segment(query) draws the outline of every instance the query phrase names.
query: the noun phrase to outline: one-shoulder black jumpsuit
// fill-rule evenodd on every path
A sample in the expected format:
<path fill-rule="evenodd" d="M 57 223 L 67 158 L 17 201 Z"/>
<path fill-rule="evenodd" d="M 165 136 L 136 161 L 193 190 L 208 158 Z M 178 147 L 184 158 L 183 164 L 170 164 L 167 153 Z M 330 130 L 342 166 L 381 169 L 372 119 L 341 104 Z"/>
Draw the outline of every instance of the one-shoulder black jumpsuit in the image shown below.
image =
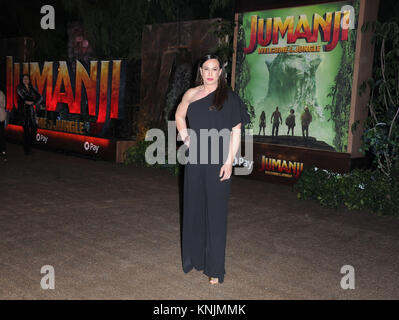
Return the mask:
<path fill-rule="evenodd" d="M 183 271 L 187 273 L 195 268 L 210 277 L 219 278 L 219 283 L 224 283 L 225 267 L 225 255 L 227 228 L 228 200 L 230 193 L 230 185 L 231 179 L 220 181 L 219 173 L 228 155 L 230 136 L 223 143 L 223 138 L 219 137 L 219 147 L 215 150 L 219 152 L 219 160 L 211 162 L 211 144 L 211 138 L 203 138 L 202 141 L 208 141 L 208 163 L 203 163 L 200 150 L 201 140 L 201 129 L 215 129 L 219 132 L 224 129 L 229 131 L 238 124 L 242 123 L 242 131 L 250 119 L 246 107 L 237 94 L 228 88 L 228 96 L 221 110 L 209 109 L 213 104 L 215 91 L 204 97 L 191 103 L 187 109 L 188 127 L 196 134 L 197 142 L 195 146 L 191 132 L 190 137 L 189 155 L 196 148 L 197 154 L 195 158 L 190 158 L 184 169 L 184 196 L 182 242 L 182 259 Z"/>

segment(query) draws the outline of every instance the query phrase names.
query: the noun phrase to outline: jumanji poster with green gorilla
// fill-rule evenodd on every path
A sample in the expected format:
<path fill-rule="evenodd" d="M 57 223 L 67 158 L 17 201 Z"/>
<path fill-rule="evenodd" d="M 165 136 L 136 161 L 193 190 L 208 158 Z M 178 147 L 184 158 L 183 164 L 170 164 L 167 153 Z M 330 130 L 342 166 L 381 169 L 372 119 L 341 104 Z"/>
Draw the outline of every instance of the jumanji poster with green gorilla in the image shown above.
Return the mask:
<path fill-rule="evenodd" d="M 353 0 L 298 7 L 294 7 L 243 13 L 238 14 L 238 28 L 235 79 L 235 90 L 247 105 L 251 116 L 251 122 L 248 126 L 253 129 L 255 140 L 271 143 L 343 152 L 347 151 L 350 109 L 356 40 L 359 0 Z"/>

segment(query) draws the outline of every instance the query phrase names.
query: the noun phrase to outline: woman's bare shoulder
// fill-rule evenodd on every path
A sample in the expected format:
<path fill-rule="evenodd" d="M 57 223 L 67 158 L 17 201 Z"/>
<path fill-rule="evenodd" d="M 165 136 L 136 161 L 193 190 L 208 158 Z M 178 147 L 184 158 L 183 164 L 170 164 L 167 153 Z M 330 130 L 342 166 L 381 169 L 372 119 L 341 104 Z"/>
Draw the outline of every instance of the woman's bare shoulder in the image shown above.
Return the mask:
<path fill-rule="evenodd" d="M 201 90 L 201 86 L 196 86 L 198 87 L 194 87 L 187 90 L 184 95 L 183 98 L 187 103 L 191 103 L 194 99 L 195 101 L 195 97 Z"/>

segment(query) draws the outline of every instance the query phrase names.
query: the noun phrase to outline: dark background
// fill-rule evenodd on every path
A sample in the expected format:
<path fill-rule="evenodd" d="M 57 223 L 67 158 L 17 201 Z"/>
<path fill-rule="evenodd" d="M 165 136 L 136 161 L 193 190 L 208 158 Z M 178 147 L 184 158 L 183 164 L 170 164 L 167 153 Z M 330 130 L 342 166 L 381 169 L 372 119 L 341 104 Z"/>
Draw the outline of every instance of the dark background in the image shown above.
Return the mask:
<path fill-rule="evenodd" d="M 92 59 L 125 59 L 127 63 L 127 70 L 124 120 L 119 126 L 118 135 L 124 137 L 133 137 L 137 130 L 137 123 L 140 98 L 141 60 L 141 52 L 142 32 L 144 25 L 170 22 L 206 19 L 217 17 L 233 22 L 235 12 L 239 12 L 286 6 L 293 6 L 331 1 L 324 1 L 310 0 L 300 1 L 288 0 L 284 1 L 274 0 L 200 0 L 196 1 L 186 0 L 145 0 L 133 1 L 115 0 L 111 1 L 97 0 L 55 0 L 37 1 L 14 0 L 0 2 L 0 40 L 7 38 L 28 37 L 33 38 L 34 42 L 31 59 L 36 61 L 53 60 L 68 60 L 68 23 L 77 21 L 81 24 L 93 50 Z M 399 1 L 393 0 L 380 0 L 379 21 L 386 21 L 392 18 L 399 17 Z M 55 9 L 56 30 L 41 30 L 40 23 L 42 16 L 39 9 L 45 4 L 52 5 Z"/>

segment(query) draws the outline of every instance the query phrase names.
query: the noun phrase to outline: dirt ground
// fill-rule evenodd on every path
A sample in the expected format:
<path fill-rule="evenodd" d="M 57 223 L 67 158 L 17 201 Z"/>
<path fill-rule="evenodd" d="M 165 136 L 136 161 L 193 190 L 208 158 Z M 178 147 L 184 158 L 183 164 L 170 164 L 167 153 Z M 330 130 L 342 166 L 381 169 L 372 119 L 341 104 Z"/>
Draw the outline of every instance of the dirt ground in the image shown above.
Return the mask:
<path fill-rule="evenodd" d="M 33 156 L 25 156 L 20 145 L 8 144 L 9 163 L 0 163 L 0 299 L 399 299 L 399 218 L 379 217 L 369 213 L 326 209 L 313 202 L 298 200 L 291 187 L 271 184 L 233 176 L 228 225 L 225 283 L 212 287 L 202 272 L 194 270 L 187 274 L 182 271 L 180 249 L 181 185 L 179 179 L 166 171 L 150 168 L 140 168 L 107 162 L 91 160 L 35 149 Z M 355 275 L 355 290 L 341 289 L 341 268 L 346 265 L 354 266 Z M 55 290 L 42 290 L 40 283 L 42 278 L 41 267 L 51 265 L 55 271 Z"/>

